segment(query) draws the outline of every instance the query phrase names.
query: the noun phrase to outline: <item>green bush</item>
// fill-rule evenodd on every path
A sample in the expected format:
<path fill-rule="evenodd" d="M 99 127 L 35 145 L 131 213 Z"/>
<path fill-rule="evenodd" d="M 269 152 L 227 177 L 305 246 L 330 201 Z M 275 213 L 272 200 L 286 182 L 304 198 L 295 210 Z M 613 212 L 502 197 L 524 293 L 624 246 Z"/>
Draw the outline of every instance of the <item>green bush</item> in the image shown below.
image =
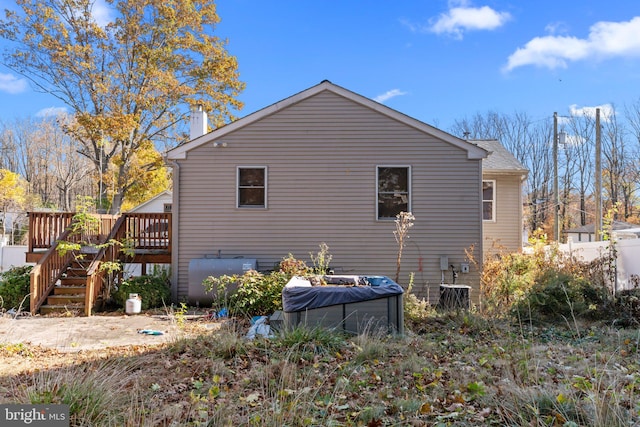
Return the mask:
<path fill-rule="evenodd" d="M 138 294 L 141 299 L 141 308 L 144 310 L 151 308 L 161 307 L 170 303 L 171 295 L 169 282 L 166 277 L 162 276 L 142 276 L 132 278 L 121 283 L 115 293 L 113 294 L 113 298 L 118 305 L 124 307 L 129 296 L 132 293 Z"/>
<path fill-rule="evenodd" d="M 280 271 L 275 271 L 265 275 L 251 269 L 242 275 L 225 275 L 218 277 L 208 277 L 203 284 L 208 292 L 215 291 L 217 295 L 215 305 L 219 308 L 226 308 L 232 313 L 237 313 L 249 316 L 267 315 L 282 309 L 282 291 L 289 279 L 288 275 Z"/>
<path fill-rule="evenodd" d="M 248 271 L 241 275 L 225 275 L 218 277 L 211 276 L 204 280 L 203 285 L 207 292 L 214 292 L 216 298 L 214 305 L 218 308 L 226 308 L 231 313 L 245 315 L 249 317 L 267 315 L 282 309 L 282 291 L 284 287 L 293 276 L 308 276 L 314 271 L 307 266 L 305 262 L 295 258 L 291 253 L 279 262 L 278 271 L 274 271 L 266 275 L 253 270 Z"/>
<path fill-rule="evenodd" d="M 514 305 L 514 311 L 527 317 L 529 312 L 533 319 L 559 320 L 564 319 L 593 317 L 597 314 L 603 314 L 601 309 L 608 298 L 606 291 L 602 288 L 594 286 L 584 278 L 563 271 L 548 269 L 541 274 L 524 298 Z"/>
<path fill-rule="evenodd" d="M 30 273 L 33 267 L 31 266 L 22 266 L 20 267 L 13 267 L 0 275 L 0 309 L 10 310 L 12 308 L 18 309 L 22 303 L 22 309 L 29 310 L 29 298 L 25 298 L 30 294 Z"/>
<path fill-rule="evenodd" d="M 611 283 L 613 250 L 590 262 L 584 262 L 571 255 L 560 251 L 557 244 L 548 244 L 545 235 L 538 235 L 530 241 L 533 250 L 529 253 L 510 253 L 493 256 L 485 260 L 481 280 L 481 310 L 483 314 L 501 317 L 507 315 L 543 320 L 555 320 L 582 317 L 595 317 L 606 318 L 611 314 L 612 302 Z"/>

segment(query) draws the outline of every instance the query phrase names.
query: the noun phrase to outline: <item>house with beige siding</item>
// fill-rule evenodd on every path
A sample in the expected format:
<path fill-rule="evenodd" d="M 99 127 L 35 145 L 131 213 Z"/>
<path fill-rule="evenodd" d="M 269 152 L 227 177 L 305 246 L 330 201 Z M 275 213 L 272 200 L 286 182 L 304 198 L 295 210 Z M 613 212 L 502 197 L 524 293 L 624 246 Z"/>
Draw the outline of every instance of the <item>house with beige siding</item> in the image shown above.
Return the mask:
<path fill-rule="evenodd" d="M 396 216 L 400 211 L 411 212 L 416 217 L 403 251 L 399 283 L 406 289 L 412 275 L 414 293 L 437 303 L 440 283 L 452 283 L 452 269 L 469 271 L 458 275 L 457 284 L 472 285 L 472 299 L 477 300 L 483 249 L 483 183 L 482 164 L 488 153 L 482 146 L 460 139 L 372 100 L 324 80 L 319 84 L 208 133 L 200 110 L 192 121 L 200 131 L 192 132 L 192 139 L 168 152 L 167 159 L 173 169 L 172 243 L 172 278 L 174 297 L 179 300 L 189 298 L 207 265 L 214 271 L 225 271 L 225 266 L 234 265 L 239 269 L 252 266 L 265 271 L 272 270 L 288 253 L 313 265 L 309 254 L 316 254 L 321 243 L 328 245 L 335 273 L 395 276 L 398 245 L 395 238 Z"/>
<path fill-rule="evenodd" d="M 497 140 L 471 140 L 470 142 L 486 150 L 489 154 L 482 162 L 483 172 L 482 205 L 483 231 L 483 247 L 486 254 L 507 253 L 521 251 L 523 244 L 524 225 L 523 218 L 523 184 L 529 171 Z"/>

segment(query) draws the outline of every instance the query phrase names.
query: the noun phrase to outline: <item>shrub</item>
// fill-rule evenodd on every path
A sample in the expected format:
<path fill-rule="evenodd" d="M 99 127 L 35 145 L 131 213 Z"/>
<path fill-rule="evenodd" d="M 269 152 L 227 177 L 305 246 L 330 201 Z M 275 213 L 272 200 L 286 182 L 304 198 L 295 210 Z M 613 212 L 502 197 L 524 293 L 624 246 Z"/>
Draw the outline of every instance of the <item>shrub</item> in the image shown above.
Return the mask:
<path fill-rule="evenodd" d="M 266 275 L 253 270 L 248 271 L 241 275 L 225 275 L 218 277 L 211 276 L 204 280 L 203 285 L 207 292 L 215 292 L 216 300 L 214 304 L 217 308 L 227 308 L 230 312 L 242 314 L 250 317 L 255 316 L 267 315 L 282 309 L 282 289 L 293 276 L 307 276 L 313 273 L 313 269 L 309 268 L 304 261 L 298 260 L 291 254 L 283 258 L 279 265 L 279 269 Z"/>
<path fill-rule="evenodd" d="M 135 293 L 139 295 L 141 299 L 141 308 L 145 310 L 150 308 L 161 307 L 169 302 L 171 298 L 170 286 L 167 277 L 161 275 L 159 276 L 143 276 L 137 277 L 124 281 L 119 285 L 117 290 L 113 295 L 115 302 L 120 306 L 124 307 L 128 298 L 130 293 Z"/>
<path fill-rule="evenodd" d="M 485 260 L 481 280 L 481 309 L 484 314 L 499 316 L 510 314 L 550 320 L 573 317 L 607 316 L 612 300 L 610 292 L 613 250 L 590 263 L 584 262 L 571 255 L 559 251 L 557 244 L 547 244 L 546 237 L 539 234 L 531 241 L 533 251 L 528 254 L 520 253 L 502 254 Z"/>
<path fill-rule="evenodd" d="M 233 313 L 239 313 L 249 316 L 267 315 L 282 309 L 282 291 L 289 279 L 288 275 L 279 271 L 265 275 L 251 269 L 242 275 L 225 275 L 218 277 L 208 277 L 203 284 L 208 292 L 215 291 L 217 296 L 215 304 L 220 308 L 224 307 Z"/>
<path fill-rule="evenodd" d="M 13 267 L 0 275 L 0 307 L 8 310 L 12 308 L 19 309 L 23 304 L 22 308 L 29 308 L 29 299 L 27 297 L 30 292 L 30 273 L 33 267 L 31 266 L 22 266 L 18 267 Z"/>
<path fill-rule="evenodd" d="M 426 299 L 417 297 L 412 291 L 414 275 L 411 274 L 408 288 L 404 294 L 403 299 L 404 318 L 406 326 L 411 330 L 418 332 L 428 318 L 435 316 L 435 309 Z"/>
<path fill-rule="evenodd" d="M 307 266 L 305 262 L 301 260 L 296 259 L 292 254 L 288 254 L 288 256 L 282 259 L 282 260 L 279 264 L 279 271 L 283 273 L 290 279 L 294 276 L 306 276 L 312 273 L 313 269 Z"/>
<path fill-rule="evenodd" d="M 597 313 L 602 314 L 599 308 L 603 306 L 607 299 L 607 295 L 602 288 L 598 288 L 582 277 L 573 275 L 561 270 L 548 269 L 540 274 L 534 285 L 523 299 L 514 305 L 514 310 L 521 315 L 531 313 L 532 318 L 551 320 L 569 319 L 575 317 L 590 317 Z"/>

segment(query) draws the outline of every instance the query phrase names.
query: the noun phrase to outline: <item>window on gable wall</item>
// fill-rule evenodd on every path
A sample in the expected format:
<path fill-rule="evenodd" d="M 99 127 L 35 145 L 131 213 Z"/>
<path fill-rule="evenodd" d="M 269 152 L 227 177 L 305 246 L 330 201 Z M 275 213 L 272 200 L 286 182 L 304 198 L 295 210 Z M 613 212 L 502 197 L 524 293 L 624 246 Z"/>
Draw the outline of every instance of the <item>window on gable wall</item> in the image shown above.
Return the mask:
<path fill-rule="evenodd" d="M 495 180 L 483 180 L 482 195 L 482 203 L 483 221 L 495 221 Z"/>
<path fill-rule="evenodd" d="M 401 212 L 411 212 L 411 207 L 410 202 L 411 198 L 410 189 L 410 167 L 406 166 L 377 166 L 377 219 L 382 220 L 392 219 L 395 220 L 397 215 Z"/>
<path fill-rule="evenodd" d="M 238 187 L 237 206 L 240 208 L 266 208 L 267 171 L 266 167 L 238 167 L 237 178 Z"/>

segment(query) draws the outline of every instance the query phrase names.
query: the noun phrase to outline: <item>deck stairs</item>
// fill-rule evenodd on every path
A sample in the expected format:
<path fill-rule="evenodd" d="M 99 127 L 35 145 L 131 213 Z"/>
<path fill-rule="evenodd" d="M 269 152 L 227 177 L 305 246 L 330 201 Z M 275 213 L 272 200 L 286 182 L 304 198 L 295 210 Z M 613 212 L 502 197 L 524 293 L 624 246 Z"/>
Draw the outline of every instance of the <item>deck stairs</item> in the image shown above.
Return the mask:
<path fill-rule="evenodd" d="M 91 254 L 83 254 L 84 256 L 73 260 L 61 277 L 54 286 L 45 303 L 40 308 L 40 314 L 53 314 L 78 315 L 84 312 L 85 308 L 87 269 L 95 257 Z"/>

